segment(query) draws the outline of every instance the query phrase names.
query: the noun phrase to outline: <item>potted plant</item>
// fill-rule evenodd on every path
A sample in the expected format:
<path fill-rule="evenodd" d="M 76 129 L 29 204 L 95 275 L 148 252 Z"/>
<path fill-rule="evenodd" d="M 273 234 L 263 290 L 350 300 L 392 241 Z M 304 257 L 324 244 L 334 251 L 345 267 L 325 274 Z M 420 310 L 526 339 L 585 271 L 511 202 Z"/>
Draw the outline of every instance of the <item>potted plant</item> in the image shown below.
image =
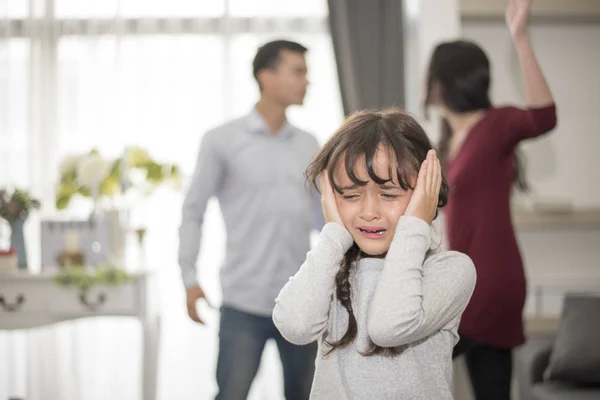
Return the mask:
<path fill-rule="evenodd" d="M 181 181 L 181 174 L 178 166 L 171 163 L 162 163 L 151 157 L 146 149 L 130 145 L 117 157 L 107 157 L 95 149 L 88 152 L 66 156 L 59 165 L 59 180 L 55 200 L 57 210 L 66 210 L 76 197 L 90 199 L 93 206 L 90 219 L 101 213 L 111 228 L 111 256 L 119 260 L 123 259 L 125 236 L 131 228 L 130 223 L 131 212 L 143 210 L 143 202 L 161 185 L 171 185 L 178 189 Z M 146 228 L 140 225 L 136 230 L 141 256 Z"/>
<path fill-rule="evenodd" d="M 86 153 L 69 155 L 62 160 L 59 167 L 60 176 L 56 198 L 56 209 L 61 210 L 66 209 L 73 197 L 78 195 L 92 199 L 96 208 L 100 202 L 106 207 L 115 207 L 118 198 L 123 198 L 130 192 L 135 192 L 139 195 L 146 196 L 152 193 L 155 188 L 164 183 L 170 182 L 178 185 L 181 177 L 179 167 L 173 164 L 162 164 L 151 158 L 145 149 L 138 147 L 128 147 L 121 156 L 112 159 L 104 157 L 98 150 L 94 149 Z"/>
<path fill-rule="evenodd" d="M 27 191 L 20 189 L 9 190 L 5 188 L 0 190 L 0 217 L 6 220 L 10 226 L 11 230 L 11 234 L 10 247 L 16 251 L 17 257 L 17 266 L 22 269 L 27 269 L 27 259 L 23 228 L 29 214 L 32 209 L 38 209 L 40 206 L 40 201 L 32 197 Z"/>

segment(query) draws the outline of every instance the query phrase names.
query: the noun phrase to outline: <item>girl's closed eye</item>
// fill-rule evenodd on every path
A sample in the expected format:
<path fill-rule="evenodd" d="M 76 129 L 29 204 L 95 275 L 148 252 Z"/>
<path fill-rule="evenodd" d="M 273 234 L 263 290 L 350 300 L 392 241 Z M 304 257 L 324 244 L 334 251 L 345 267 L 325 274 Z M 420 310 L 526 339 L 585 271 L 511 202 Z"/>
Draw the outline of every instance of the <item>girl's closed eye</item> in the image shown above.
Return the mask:
<path fill-rule="evenodd" d="M 344 200 L 351 200 L 356 199 L 360 196 L 357 194 L 343 194 L 341 195 Z"/>
<path fill-rule="evenodd" d="M 396 200 L 404 197 L 407 195 L 407 191 L 397 187 L 387 188 L 383 187 L 385 188 L 382 188 L 381 195 L 384 199 L 389 200 Z"/>

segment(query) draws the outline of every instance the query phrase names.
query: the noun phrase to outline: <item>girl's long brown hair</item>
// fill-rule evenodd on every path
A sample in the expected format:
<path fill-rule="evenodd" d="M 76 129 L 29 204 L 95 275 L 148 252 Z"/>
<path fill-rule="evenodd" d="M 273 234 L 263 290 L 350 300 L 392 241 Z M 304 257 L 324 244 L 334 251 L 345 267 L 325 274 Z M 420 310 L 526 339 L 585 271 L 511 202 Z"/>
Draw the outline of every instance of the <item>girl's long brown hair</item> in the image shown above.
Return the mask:
<path fill-rule="evenodd" d="M 400 109 L 393 108 L 381 111 L 371 110 L 362 111 L 351 115 L 327 142 L 306 171 L 306 178 L 318 189 L 318 180 L 321 173 L 327 173 L 334 190 L 342 194 L 341 189 L 334 180 L 335 170 L 342 159 L 347 175 L 356 185 L 365 185 L 369 182 L 358 179 L 356 172 L 357 163 L 364 161 L 369 177 L 378 184 L 390 182 L 395 175 L 400 186 L 405 190 L 413 189 L 412 183 L 429 151 L 433 146 L 422 128 L 415 119 Z M 344 335 L 337 341 L 326 341 L 330 347 L 329 353 L 337 348 L 342 348 L 353 342 L 357 334 L 357 322 L 353 311 L 351 298 L 352 292 L 350 277 L 352 269 L 361 256 L 359 247 L 355 243 L 346 253 L 335 278 L 336 288 L 336 297 L 348 313 L 348 327 Z M 373 160 L 377 151 L 382 148 L 389 153 L 389 160 L 396 160 L 395 166 L 390 164 L 387 177 L 379 177 L 374 170 Z M 383 354 L 394 355 L 397 349 L 379 347 L 371 342 L 371 347 L 364 355 Z M 443 177 L 439 198 L 438 207 L 446 206 L 448 197 L 448 185 Z"/>

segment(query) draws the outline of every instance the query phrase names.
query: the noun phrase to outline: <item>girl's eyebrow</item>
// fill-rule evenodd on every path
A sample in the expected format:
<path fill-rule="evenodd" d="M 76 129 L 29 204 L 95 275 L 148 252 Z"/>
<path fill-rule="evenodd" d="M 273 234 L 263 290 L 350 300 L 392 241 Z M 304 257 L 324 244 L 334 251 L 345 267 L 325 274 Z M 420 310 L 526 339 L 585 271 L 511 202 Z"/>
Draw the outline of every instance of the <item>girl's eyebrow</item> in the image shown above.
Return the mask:
<path fill-rule="evenodd" d="M 358 188 L 360 186 L 357 184 L 352 184 L 354 185 L 340 187 L 341 192 L 342 191 L 347 190 L 353 190 Z"/>
<path fill-rule="evenodd" d="M 386 190 L 402 189 L 401 188 L 401 187 L 396 185 L 392 185 L 388 183 L 383 184 L 379 185 L 381 189 Z"/>

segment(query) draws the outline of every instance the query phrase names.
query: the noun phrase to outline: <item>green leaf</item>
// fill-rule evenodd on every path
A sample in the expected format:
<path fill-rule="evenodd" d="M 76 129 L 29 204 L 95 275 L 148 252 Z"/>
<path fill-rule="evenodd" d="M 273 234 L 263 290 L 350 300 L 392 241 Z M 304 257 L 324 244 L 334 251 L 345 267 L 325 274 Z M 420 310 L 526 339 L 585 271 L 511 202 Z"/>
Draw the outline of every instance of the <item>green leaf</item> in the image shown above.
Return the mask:
<path fill-rule="evenodd" d="M 76 193 L 80 194 L 82 196 L 87 197 L 91 197 L 92 193 L 91 194 L 91 189 L 84 187 L 78 187 Z"/>
<path fill-rule="evenodd" d="M 100 194 L 104 196 L 108 196 L 109 197 L 118 194 L 120 191 L 120 187 L 118 179 L 114 177 L 110 176 L 109 176 L 104 179 L 100 185 Z"/>
<path fill-rule="evenodd" d="M 58 210 L 62 210 L 66 209 L 70 201 L 71 197 L 72 196 L 64 196 L 60 197 L 59 195 L 56 200 L 56 207 Z"/>
<path fill-rule="evenodd" d="M 75 167 L 73 167 L 64 174 L 61 176 L 60 183 L 74 185 L 76 181 L 77 177 L 77 172 Z"/>
<path fill-rule="evenodd" d="M 159 183 L 163 181 L 164 179 L 164 175 L 163 166 L 155 162 L 149 162 L 145 167 L 147 175 L 147 179 L 152 183 Z"/>
<path fill-rule="evenodd" d="M 123 160 L 121 158 L 117 158 L 113 163 L 109 172 L 108 177 L 113 178 L 118 182 L 121 178 L 121 168 Z"/>
<path fill-rule="evenodd" d="M 134 277 L 122 269 L 112 266 L 100 266 L 91 272 L 80 266 L 74 266 L 69 264 L 62 268 L 62 271 L 53 276 L 53 281 L 60 286 L 71 287 L 75 287 L 83 292 L 88 290 L 95 285 L 101 284 L 117 286 L 133 281 Z"/>

